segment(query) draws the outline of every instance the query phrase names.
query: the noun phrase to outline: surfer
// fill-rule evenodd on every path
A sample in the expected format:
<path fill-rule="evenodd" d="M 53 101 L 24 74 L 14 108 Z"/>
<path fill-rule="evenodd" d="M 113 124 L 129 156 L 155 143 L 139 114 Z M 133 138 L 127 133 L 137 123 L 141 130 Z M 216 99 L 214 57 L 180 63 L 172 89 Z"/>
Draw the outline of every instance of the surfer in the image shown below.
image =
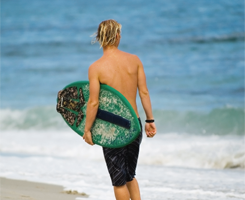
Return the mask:
<path fill-rule="evenodd" d="M 147 88 L 146 79 L 142 63 L 139 58 L 135 55 L 124 52 L 118 49 L 121 37 L 121 24 L 120 24 L 114 20 L 108 20 L 100 22 L 95 40 L 98 41 L 103 49 L 103 56 L 92 64 L 89 68 L 88 72 L 90 96 L 87 105 L 85 130 L 83 138 L 88 144 L 93 145 L 92 136 L 90 131 L 96 116 L 99 105 L 99 98 L 100 84 L 106 84 L 118 90 L 130 103 L 139 119 L 139 117 L 136 102 L 137 89 L 138 89 L 141 100 L 146 116 L 145 130 L 147 137 L 153 137 L 156 133 L 156 127 L 154 121 L 149 93 Z M 142 124 L 141 127 L 141 132 L 138 137 L 130 144 L 121 148 L 107 148 L 103 147 L 103 151 L 108 170 L 114 187 L 115 196 L 117 200 L 140 200 L 140 192 L 138 183 L 135 177 L 135 173 L 138 157 L 140 144 L 142 139 Z"/>

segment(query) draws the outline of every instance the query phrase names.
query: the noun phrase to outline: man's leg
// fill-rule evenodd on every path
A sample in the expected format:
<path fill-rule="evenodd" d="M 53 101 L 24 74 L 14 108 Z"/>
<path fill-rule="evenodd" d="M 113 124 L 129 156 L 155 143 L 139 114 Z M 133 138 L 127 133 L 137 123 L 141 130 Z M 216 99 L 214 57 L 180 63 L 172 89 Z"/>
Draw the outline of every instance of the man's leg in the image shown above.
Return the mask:
<path fill-rule="evenodd" d="M 126 183 L 128 190 L 129 191 L 131 200 L 141 200 L 139 186 L 138 187 L 138 183 L 135 177 L 132 181 Z"/>
<path fill-rule="evenodd" d="M 129 200 L 130 198 L 129 190 L 128 189 L 126 185 L 122 185 L 124 186 L 114 186 L 114 191 L 116 199 L 117 200 Z"/>

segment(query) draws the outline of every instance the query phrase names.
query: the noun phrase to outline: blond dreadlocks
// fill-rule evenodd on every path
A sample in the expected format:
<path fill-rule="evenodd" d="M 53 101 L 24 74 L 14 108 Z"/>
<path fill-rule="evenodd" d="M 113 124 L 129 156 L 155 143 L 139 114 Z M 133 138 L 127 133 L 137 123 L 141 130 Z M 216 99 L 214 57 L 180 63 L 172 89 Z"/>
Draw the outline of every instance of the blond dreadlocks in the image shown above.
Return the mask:
<path fill-rule="evenodd" d="M 95 40 L 91 42 L 94 43 L 97 41 L 100 43 L 100 47 L 105 47 L 108 45 L 112 45 L 115 43 L 116 39 L 117 32 L 119 35 L 121 31 L 121 24 L 120 24 L 116 21 L 112 19 L 108 20 L 106 20 L 101 22 L 99 25 L 96 35 Z"/>

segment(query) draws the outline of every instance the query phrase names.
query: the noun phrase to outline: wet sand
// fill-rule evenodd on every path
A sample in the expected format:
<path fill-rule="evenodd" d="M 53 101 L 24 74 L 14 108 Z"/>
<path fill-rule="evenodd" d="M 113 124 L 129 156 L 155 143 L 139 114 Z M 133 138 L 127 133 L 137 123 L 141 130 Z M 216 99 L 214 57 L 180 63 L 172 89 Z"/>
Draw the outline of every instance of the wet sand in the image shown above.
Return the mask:
<path fill-rule="evenodd" d="M 18 180 L 8 179 L 4 178 L 0 178 L 0 199 L 3 200 L 75 200 L 77 196 L 78 197 L 87 199 L 86 198 L 89 196 L 84 193 L 79 194 L 75 191 L 64 191 L 64 189 L 62 186 L 33 182 Z"/>

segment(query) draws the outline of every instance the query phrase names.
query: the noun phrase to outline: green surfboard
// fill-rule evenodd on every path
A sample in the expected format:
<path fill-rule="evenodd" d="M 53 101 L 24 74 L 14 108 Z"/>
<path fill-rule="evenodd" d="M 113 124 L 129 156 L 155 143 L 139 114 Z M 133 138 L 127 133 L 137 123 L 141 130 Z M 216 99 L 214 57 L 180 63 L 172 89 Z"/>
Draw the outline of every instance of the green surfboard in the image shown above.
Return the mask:
<path fill-rule="evenodd" d="M 94 143 L 104 147 L 115 148 L 119 148 L 125 146 L 135 140 L 139 134 L 141 130 L 139 122 L 136 114 L 133 109 L 131 105 L 123 95 L 119 92 L 113 88 L 107 85 L 101 84 L 100 86 L 99 103 L 99 107 L 97 115 L 93 125 L 91 129 L 92 137 Z M 86 118 L 86 114 L 87 102 L 89 98 L 89 81 L 79 81 L 70 84 L 66 86 L 63 90 L 59 91 L 57 101 L 57 110 L 62 116 L 68 126 L 81 136 L 83 136 L 84 132 L 85 122 Z"/>

